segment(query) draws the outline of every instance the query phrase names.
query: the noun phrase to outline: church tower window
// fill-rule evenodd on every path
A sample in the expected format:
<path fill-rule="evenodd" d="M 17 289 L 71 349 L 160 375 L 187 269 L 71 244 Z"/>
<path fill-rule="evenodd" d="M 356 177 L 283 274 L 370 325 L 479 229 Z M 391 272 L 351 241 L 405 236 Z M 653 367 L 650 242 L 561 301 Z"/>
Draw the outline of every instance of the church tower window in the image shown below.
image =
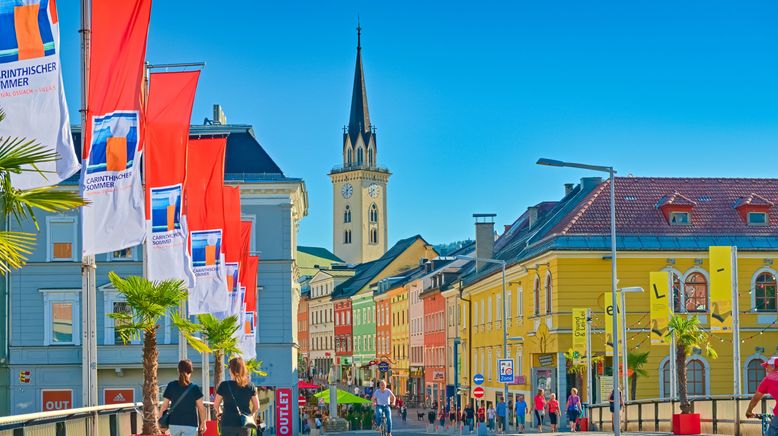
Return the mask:
<path fill-rule="evenodd" d="M 350 244 L 352 239 L 351 236 L 351 231 L 349 230 L 345 230 L 344 233 L 344 244 Z"/>
<path fill-rule="evenodd" d="M 351 221 L 351 213 L 350 206 L 346 205 L 344 213 L 344 223 L 350 223 Z"/>
<path fill-rule="evenodd" d="M 357 165 L 362 167 L 364 159 L 364 155 L 363 148 L 361 147 L 359 147 L 357 151 Z"/>
<path fill-rule="evenodd" d="M 370 148 L 368 150 L 368 163 L 367 161 L 368 166 L 375 166 L 374 159 L 374 155 L 373 150 L 374 149 Z"/>
<path fill-rule="evenodd" d="M 378 232 L 377 228 L 372 228 L 370 232 L 370 243 L 373 244 L 377 244 L 378 242 Z"/>
<path fill-rule="evenodd" d="M 369 219 L 370 223 L 377 223 L 378 221 L 378 214 L 377 207 L 375 203 L 374 203 L 370 205 L 369 214 Z"/>
<path fill-rule="evenodd" d="M 352 165 L 353 153 L 353 151 L 350 147 L 347 152 L 347 165 L 350 166 Z"/>

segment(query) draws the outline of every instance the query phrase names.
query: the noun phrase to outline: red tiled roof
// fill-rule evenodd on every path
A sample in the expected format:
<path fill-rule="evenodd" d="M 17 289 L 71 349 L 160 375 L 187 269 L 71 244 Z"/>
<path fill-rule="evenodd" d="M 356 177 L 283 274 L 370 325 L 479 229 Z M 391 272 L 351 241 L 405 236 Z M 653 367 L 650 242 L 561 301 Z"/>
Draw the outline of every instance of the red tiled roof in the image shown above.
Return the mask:
<path fill-rule="evenodd" d="M 661 207 L 674 205 L 685 206 L 695 206 L 697 203 L 689 198 L 681 194 L 677 190 L 671 195 L 662 197 L 659 201 L 658 207 Z"/>
<path fill-rule="evenodd" d="M 773 207 L 775 203 L 755 193 L 751 193 L 748 197 L 743 197 L 739 198 L 737 202 L 735 207 L 747 206 L 768 207 Z"/>
<path fill-rule="evenodd" d="M 617 233 L 625 235 L 713 235 L 720 234 L 735 235 L 778 236 L 778 210 L 769 209 L 769 226 L 748 226 L 734 207 L 747 200 L 754 205 L 772 206 L 778 199 L 778 179 L 692 178 L 665 178 L 619 177 L 615 181 Z M 610 230 L 610 183 L 606 181 L 595 189 L 575 208 L 554 227 L 550 234 L 608 234 Z M 666 203 L 669 197 L 675 197 L 675 204 L 693 205 L 691 212 L 691 225 L 669 225 L 659 207 Z"/>

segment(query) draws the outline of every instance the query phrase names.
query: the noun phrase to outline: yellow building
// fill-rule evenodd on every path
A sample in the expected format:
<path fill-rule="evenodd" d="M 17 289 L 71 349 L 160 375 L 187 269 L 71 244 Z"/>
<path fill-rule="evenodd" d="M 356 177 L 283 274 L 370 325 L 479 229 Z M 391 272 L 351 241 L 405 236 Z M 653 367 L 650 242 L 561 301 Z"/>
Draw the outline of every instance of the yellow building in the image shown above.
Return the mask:
<path fill-rule="evenodd" d="M 772 263 L 778 255 L 778 220 L 772 201 L 778 198 L 778 180 L 641 178 L 631 177 L 616 179 L 618 248 L 617 261 L 619 287 L 643 287 L 645 294 L 626 294 L 627 338 L 629 352 L 648 352 L 647 375 L 637 380 L 636 398 L 669 397 L 669 350 L 667 345 L 651 346 L 649 339 L 649 272 L 668 271 L 674 276 L 673 305 L 676 312 L 698 317 L 704 327 L 710 328 L 710 277 L 708 246 L 723 245 L 738 246 L 738 281 L 741 328 L 740 365 L 743 393 L 753 392 L 764 373 L 759 364 L 775 352 L 778 339 L 776 332 L 776 272 Z M 507 309 L 508 337 L 524 338 L 509 345 L 508 355 L 516 360 L 515 371 L 519 383 L 510 386 L 510 393 L 531 394 L 540 386 L 564 399 L 576 378 L 568 374 L 564 353 L 571 348 L 572 308 L 592 308 L 592 350 L 595 356 L 604 354 L 604 294 L 610 292 L 609 185 L 596 179 L 585 179 L 576 187 L 569 186 L 562 201 L 542 203 L 527 210 L 492 246 L 481 237 L 478 256 L 506 259 L 507 306 L 503 307 L 500 269 L 486 264 L 463 279 L 462 320 L 463 355 L 466 361 L 460 383 L 470 387 L 473 373 L 484 374 L 488 401 L 502 395 L 503 385 L 497 382 L 496 359 L 502 357 L 503 310 Z M 713 341 L 720 358 L 712 360 L 696 354 L 689 358 L 688 385 L 690 395 L 720 395 L 733 393 L 732 334 L 716 334 Z M 596 402 L 602 398 L 599 389 L 609 394 L 608 378 L 596 376 L 593 391 Z"/>
<path fill-rule="evenodd" d="M 393 359 L 392 372 L 392 386 L 394 387 L 396 395 L 404 396 L 407 392 L 408 379 L 409 375 L 409 355 L 408 300 L 409 296 L 408 279 L 400 279 L 387 291 L 387 295 L 390 301 L 391 319 L 391 345 Z M 413 277 L 411 273 L 406 277 Z M 413 272 L 420 271 L 417 268 Z"/>

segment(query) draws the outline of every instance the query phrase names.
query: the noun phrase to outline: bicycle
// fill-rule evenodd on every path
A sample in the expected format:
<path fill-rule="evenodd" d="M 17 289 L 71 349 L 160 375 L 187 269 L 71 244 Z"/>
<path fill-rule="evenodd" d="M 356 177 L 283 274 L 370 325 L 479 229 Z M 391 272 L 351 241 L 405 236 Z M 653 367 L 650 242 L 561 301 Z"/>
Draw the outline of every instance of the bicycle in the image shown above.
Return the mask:
<path fill-rule="evenodd" d="M 379 421 L 377 428 L 380 432 L 380 436 L 387 436 L 386 422 L 386 418 L 383 412 L 380 412 L 380 416 Z"/>
<path fill-rule="evenodd" d="M 766 436 L 768 433 L 771 422 L 773 415 L 769 414 L 754 414 L 753 417 L 761 420 L 762 436 Z"/>

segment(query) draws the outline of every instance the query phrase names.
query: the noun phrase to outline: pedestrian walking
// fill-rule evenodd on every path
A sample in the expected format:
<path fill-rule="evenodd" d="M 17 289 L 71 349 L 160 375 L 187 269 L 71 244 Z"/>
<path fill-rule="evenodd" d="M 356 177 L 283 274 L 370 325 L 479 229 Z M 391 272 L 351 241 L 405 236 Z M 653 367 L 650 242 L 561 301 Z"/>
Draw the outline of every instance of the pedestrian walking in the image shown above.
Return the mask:
<path fill-rule="evenodd" d="M 501 398 L 498 403 L 496 409 L 497 421 L 498 433 L 505 433 L 507 425 L 507 407 L 505 401 Z"/>
<path fill-rule="evenodd" d="M 614 406 L 615 398 L 615 390 L 612 391 L 609 397 L 609 406 L 611 414 L 612 420 L 612 429 L 615 429 L 615 404 Z M 619 402 L 620 406 L 620 415 L 624 408 L 624 402 L 622 392 L 620 387 L 618 393 Z"/>
<path fill-rule="evenodd" d="M 542 427 L 546 406 L 546 401 L 543 389 L 538 389 L 537 393 L 534 398 L 534 405 L 533 412 L 535 419 L 536 425 L 539 432 L 543 432 Z"/>
<path fill-rule="evenodd" d="M 229 360 L 229 370 L 232 380 L 224 381 L 217 388 L 214 405 L 220 425 L 222 436 L 248 436 L 252 434 L 250 429 L 243 424 L 247 418 L 254 420 L 259 407 L 255 386 L 250 381 L 245 363 L 241 357 L 235 357 Z M 220 409 L 223 404 L 223 410 Z"/>
<path fill-rule="evenodd" d="M 465 418 L 469 429 L 469 433 L 473 432 L 475 417 L 474 407 L 472 404 L 468 404 L 465 409 Z"/>
<path fill-rule="evenodd" d="M 525 429 L 526 421 L 526 414 L 528 407 L 523 394 L 520 394 L 516 401 L 515 410 L 516 419 L 516 423 L 519 433 L 523 433 Z"/>
<path fill-rule="evenodd" d="M 551 432 L 556 432 L 558 425 L 558 419 L 560 412 L 560 408 L 558 400 L 556 398 L 556 394 L 550 393 L 550 398 L 547 405 L 551 427 Z"/>
<path fill-rule="evenodd" d="M 401 417 L 403 422 L 407 422 L 407 407 L 404 405 L 403 404 L 400 408 Z"/>
<path fill-rule="evenodd" d="M 441 407 L 438 414 L 439 424 L 439 429 L 442 430 L 446 427 L 446 414 L 445 409 Z"/>
<path fill-rule="evenodd" d="M 493 406 L 492 406 L 490 402 L 487 411 L 488 427 L 490 431 L 494 432 L 495 430 L 495 422 L 496 412 Z"/>
<path fill-rule="evenodd" d="M 206 412 L 203 402 L 203 393 L 198 385 L 191 383 L 192 364 L 191 360 L 181 360 L 178 364 L 178 379 L 170 382 L 165 389 L 163 396 L 164 400 L 161 408 L 160 419 L 161 426 L 168 429 L 171 435 L 178 436 L 196 436 L 198 432 L 204 432 L 206 428 Z"/>
<path fill-rule="evenodd" d="M 577 423 L 582 411 L 581 401 L 579 396 L 577 388 L 573 387 L 571 391 L 570 395 L 567 400 L 566 410 L 567 414 L 567 418 L 570 426 L 571 432 L 575 432 L 577 429 Z"/>

